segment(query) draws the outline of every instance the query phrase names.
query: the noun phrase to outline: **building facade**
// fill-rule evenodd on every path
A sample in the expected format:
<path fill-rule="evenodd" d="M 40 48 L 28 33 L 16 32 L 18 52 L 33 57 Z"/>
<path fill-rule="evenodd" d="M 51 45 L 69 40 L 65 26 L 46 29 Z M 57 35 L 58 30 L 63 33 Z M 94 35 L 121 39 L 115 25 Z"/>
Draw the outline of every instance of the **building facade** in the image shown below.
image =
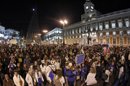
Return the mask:
<path fill-rule="evenodd" d="M 63 35 L 62 30 L 61 28 L 55 28 L 49 32 L 43 37 L 44 43 L 45 44 L 61 44 L 63 39 Z"/>
<path fill-rule="evenodd" d="M 0 25 L 0 40 L 6 40 L 14 38 L 19 39 L 20 32 L 13 29 L 5 29 L 5 27 Z"/>
<path fill-rule="evenodd" d="M 85 4 L 84 5 L 84 12 L 86 12 L 82 15 L 81 16 L 81 21 L 77 23 L 70 25 L 64 28 L 64 34 L 65 44 L 72 44 L 77 43 L 83 45 L 103 44 L 109 44 L 111 46 L 115 45 L 116 46 L 129 46 L 130 44 L 130 9 L 128 9 L 117 11 L 111 13 L 105 14 L 102 15 L 101 13 L 96 10 L 95 11 L 94 5 L 90 0 L 86 0 Z"/>

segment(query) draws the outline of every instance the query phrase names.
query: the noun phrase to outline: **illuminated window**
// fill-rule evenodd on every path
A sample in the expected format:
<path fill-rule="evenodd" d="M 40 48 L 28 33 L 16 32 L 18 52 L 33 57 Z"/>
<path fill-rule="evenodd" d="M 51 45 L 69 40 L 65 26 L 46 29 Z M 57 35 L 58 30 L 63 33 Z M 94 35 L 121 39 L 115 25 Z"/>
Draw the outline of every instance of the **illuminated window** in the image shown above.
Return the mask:
<path fill-rule="evenodd" d="M 120 31 L 120 35 L 122 36 L 123 35 L 123 31 Z"/>
<path fill-rule="evenodd" d="M 99 29 L 102 30 L 103 28 L 103 26 L 101 22 L 99 25 Z"/>
<path fill-rule="evenodd" d="M 111 24 L 112 24 L 112 28 L 116 28 L 116 24 L 115 21 L 112 21 Z"/>
<path fill-rule="evenodd" d="M 122 28 L 123 25 L 121 20 L 119 20 L 118 23 L 119 28 Z"/>
<path fill-rule="evenodd" d="M 81 35 L 78 37 L 81 38 Z"/>
<path fill-rule="evenodd" d="M 128 29 L 127 34 L 130 35 L 130 30 L 129 31 Z"/>
<path fill-rule="evenodd" d="M 109 29 L 109 23 L 107 23 L 109 22 L 105 23 L 105 28 L 108 29 Z"/>
<path fill-rule="evenodd" d="M 113 32 L 113 35 L 116 35 L 116 32 Z"/>
<path fill-rule="evenodd" d="M 97 26 L 96 24 L 95 29 L 98 30 L 98 25 Z"/>
<path fill-rule="evenodd" d="M 74 30 L 72 30 L 72 34 L 74 34 Z"/>
<path fill-rule="evenodd" d="M 109 32 L 106 32 L 106 36 L 109 36 Z"/>
<path fill-rule="evenodd" d="M 79 28 L 79 33 L 81 33 L 81 28 Z"/>
<path fill-rule="evenodd" d="M 91 25 L 90 30 L 91 31 L 93 31 L 93 27 Z"/>
<path fill-rule="evenodd" d="M 125 26 L 128 27 L 130 26 L 130 22 L 129 19 L 125 19 Z"/>

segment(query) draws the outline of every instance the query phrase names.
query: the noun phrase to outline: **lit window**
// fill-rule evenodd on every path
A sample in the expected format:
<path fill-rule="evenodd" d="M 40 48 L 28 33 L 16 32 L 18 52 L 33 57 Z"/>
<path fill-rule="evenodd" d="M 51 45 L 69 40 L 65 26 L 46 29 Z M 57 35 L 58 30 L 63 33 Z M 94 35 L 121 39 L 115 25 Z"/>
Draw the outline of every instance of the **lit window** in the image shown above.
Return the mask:
<path fill-rule="evenodd" d="M 113 35 L 116 35 L 116 32 L 113 32 Z"/>
<path fill-rule="evenodd" d="M 93 31 L 93 29 L 91 25 L 90 31 Z"/>
<path fill-rule="evenodd" d="M 113 22 L 110 24 L 112 24 L 112 28 L 116 28 L 116 26 L 115 21 L 111 21 Z"/>
<path fill-rule="evenodd" d="M 74 30 L 72 30 L 72 34 L 74 34 Z"/>
<path fill-rule="evenodd" d="M 81 28 L 79 28 L 79 33 L 81 33 Z"/>
<path fill-rule="evenodd" d="M 109 29 L 109 23 L 106 23 L 105 26 L 106 29 Z"/>
<path fill-rule="evenodd" d="M 121 20 L 119 20 L 118 23 L 119 28 L 122 28 L 123 25 Z"/>
<path fill-rule="evenodd" d="M 103 28 L 103 26 L 100 22 L 99 27 L 99 29 L 102 30 Z"/>
<path fill-rule="evenodd" d="M 81 35 L 78 37 L 81 38 Z"/>
<path fill-rule="evenodd" d="M 122 36 L 123 35 L 123 31 L 120 31 L 120 35 Z"/>
<path fill-rule="evenodd" d="M 109 36 L 109 32 L 106 32 L 106 36 Z"/>
<path fill-rule="evenodd" d="M 97 24 L 95 29 L 98 30 L 98 26 Z"/>
<path fill-rule="evenodd" d="M 129 27 L 130 25 L 129 19 L 125 19 L 125 23 L 126 27 Z"/>
<path fill-rule="evenodd" d="M 129 31 L 128 29 L 127 34 L 130 35 L 130 30 Z"/>

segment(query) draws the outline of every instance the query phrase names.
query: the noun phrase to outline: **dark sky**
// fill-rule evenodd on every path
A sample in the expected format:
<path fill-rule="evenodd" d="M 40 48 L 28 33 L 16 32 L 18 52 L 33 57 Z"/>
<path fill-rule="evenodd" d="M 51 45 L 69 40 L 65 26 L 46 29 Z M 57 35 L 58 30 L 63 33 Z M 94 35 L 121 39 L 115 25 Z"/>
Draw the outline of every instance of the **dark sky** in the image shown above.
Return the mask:
<path fill-rule="evenodd" d="M 28 27 L 33 13 L 32 10 L 33 7 L 37 8 L 37 10 L 39 21 L 40 27 L 52 30 L 55 27 L 61 27 L 61 26 L 58 21 L 59 19 L 66 18 L 68 19 L 70 25 L 71 24 L 80 21 L 80 15 L 84 13 L 83 6 L 86 0 L 1 0 L 0 3 L 0 20 L 1 24 L 7 28 L 12 28 L 20 31 L 23 30 L 27 31 L 26 30 Z M 111 12 L 118 10 L 129 8 L 130 8 L 130 0 L 95 0 L 91 0 L 95 5 L 95 9 L 96 9 L 102 13 L 106 13 Z"/>

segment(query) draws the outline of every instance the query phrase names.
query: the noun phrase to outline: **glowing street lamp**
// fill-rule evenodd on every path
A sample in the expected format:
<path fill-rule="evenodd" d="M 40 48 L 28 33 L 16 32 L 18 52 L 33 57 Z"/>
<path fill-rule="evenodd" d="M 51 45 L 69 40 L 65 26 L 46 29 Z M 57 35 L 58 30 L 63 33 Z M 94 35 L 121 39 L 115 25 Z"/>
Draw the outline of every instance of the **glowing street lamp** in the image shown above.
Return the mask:
<path fill-rule="evenodd" d="M 63 26 L 69 23 L 68 22 L 65 18 L 64 20 L 60 20 L 60 22 Z"/>
<path fill-rule="evenodd" d="M 35 35 L 34 37 L 37 38 L 39 36 Z"/>
<path fill-rule="evenodd" d="M 46 33 L 48 32 L 48 30 L 44 30 L 41 32 Z"/>
<path fill-rule="evenodd" d="M 41 36 L 40 32 L 39 34 L 36 35 Z"/>
<path fill-rule="evenodd" d="M 69 22 L 65 19 L 63 20 L 58 21 L 63 25 L 62 29 L 63 28 L 64 30 L 64 26 L 67 25 L 68 23 Z M 62 32 L 63 34 L 63 45 L 64 43 L 64 31 Z"/>

